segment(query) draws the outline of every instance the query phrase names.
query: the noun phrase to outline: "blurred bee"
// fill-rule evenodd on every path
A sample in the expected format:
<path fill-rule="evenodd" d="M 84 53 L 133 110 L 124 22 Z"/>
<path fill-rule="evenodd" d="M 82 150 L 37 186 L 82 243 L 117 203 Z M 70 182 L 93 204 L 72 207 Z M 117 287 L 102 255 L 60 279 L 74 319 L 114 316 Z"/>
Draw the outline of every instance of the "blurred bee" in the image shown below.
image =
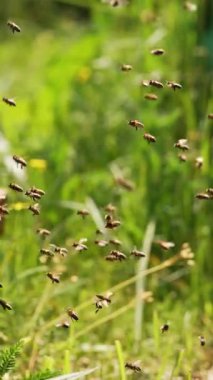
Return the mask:
<path fill-rule="evenodd" d="M 105 2 L 112 6 L 113 7 L 115 7 L 127 5 L 128 1 L 126 0 L 104 0 L 104 2 Z"/>
<path fill-rule="evenodd" d="M 195 167 L 199 169 L 201 169 L 203 165 L 204 159 L 203 161 L 203 157 L 197 157 L 195 160 Z"/>
<path fill-rule="evenodd" d="M 210 195 L 207 193 L 197 193 L 195 196 L 196 198 L 202 200 L 206 200 L 210 199 Z"/>
<path fill-rule="evenodd" d="M 199 336 L 200 344 L 202 346 L 204 346 L 206 344 L 206 340 L 205 340 L 204 336 Z"/>
<path fill-rule="evenodd" d="M 154 55 L 158 56 L 161 55 L 165 54 L 165 50 L 163 49 L 153 49 L 155 50 L 151 50 L 151 54 Z"/>
<path fill-rule="evenodd" d="M 51 257 L 55 255 L 54 254 L 50 249 L 46 249 L 42 248 L 41 247 L 40 252 L 43 256 L 44 255 Z"/>
<path fill-rule="evenodd" d="M 107 255 L 105 259 L 109 261 L 122 261 L 126 259 L 128 257 L 125 254 L 117 250 L 113 250 L 108 254 L 110 255 Z"/>
<path fill-rule="evenodd" d="M 121 67 L 121 71 L 128 72 L 132 70 L 132 66 L 128 64 L 123 64 Z"/>
<path fill-rule="evenodd" d="M 129 125 L 137 130 L 139 128 L 144 128 L 144 124 L 137 120 L 130 120 L 128 123 Z"/>
<path fill-rule="evenodd" d="M 85 243 L 87 242 L 87 238 L 81 238 L 80 240 L 73 243 L 72 246 L 74 247 L 76 251 L 80 251 L 87 250 L 88 248 L 86 244 Z"/>
<path fill-rule="evenodd" d="M 153 93 L 148 93 L 150 94 L 145 94 L 144 98 L 148 100 L 154 101 L 158 99 L 158 96 L 157 95 Z"/>
<path fill-rule="evenodd" d="M 135 187 L 134 183 L 122 177 L 116 177 L 115 180 L 117 184 L 126 190 L 131 191 L 132 191 L 136 188 Z"/>
<path fill-rule="evenodd" d="M 2 299 L 0 299 L 0 304 L 4 310 L 12 310 L 12 306 L 6 301 Z"/>
<path fill-rule="evenodd" d="M 143 80 L 141 83 L 141 85 L 145 87 L 149 87 L 150 83 L 151 82 L 147 80 Z"/>
<path fill-rule="evenodd" d="M 51 232 L 49 230 L 42 228 L 38 228 L 36 232 L 38 232 L 36 233 L 43 237 L 45 237 L 49 236 Z"/>
<path fill-rule="evenodd" d="M 68 316 L 72 319 L 70 320 L 78 321 L 79 319 L 79 318 L 76 312 L 70 308 L 68 308 L 67 311 Z"/>
<path fill-rule="evenodd" d="M 60 276 L 59 274 L 55 274 L 51 272 L 49 272 L 48 271 L 47 276 L 52 282 L 53 283 L 60 283 Z"/>
<path fill-rule="evenodd" d="M 145 137 L 143 138 L 149 142 L 149 143 L 154 142 L 156 142 L 156 137 L 148 133 L 145 133 L 143 137 Z"/>
<path fill-rule="evenodd" d="M 4 102 L 8 105 L 10 106 L 14 106 L 15 108 L 16 104 L 16 103 L 14 99 L 4 97 L 2 98 L 3 102 Z"/>
<path fill-rule="evenodd" d="M 45 195 L 45 191 L 41 189 L 37 188 L 34 186 L 29 189 L 30 192 L 39 194 L 41 196 Z"/>
<path fill-rule="evenodd" d="M 17 32 L 21 32 L 21 29 L 18 25 L 11 21 L 8 21 L 7 24 L 9 26 L 13 33 Z"/>
<path fill-rule="evenodd" d="M 9 188 L 17 192 L 23 192 L 23 188 L 17 184 L 13 183 L 10 183 L 9 186 Z"/>
<path fill-rule="evenodd" d="M 105 206 L 105 211 L 111 213 L 117 212 L 116 211 L 117 209 L 118 208 L 110 203 Z"/>
<path fill-rule="evenodd" d="M 206 189 L 206 191 L 209 195 L 213 196 L 213 188 L 210 188 Z"/>
<path fill-rule="evenodd" d="M 213 113 L 209 113 L 211 114 L 208 114 L 208 119 L 213 119 Z"/>
<path fill-rule="evenodd" d="M 6 205 L 0 205 L 0 213 L 1 217 L 3 215 L 8 215 L 9 213 L 9 211 L 6 207 Z"/>
<path fill-rule="evenodd" d="M 154 242 L 159 245 L 162 249 L 167 250 L 168 250 L 174 247 L 175 245 L 175 243 L 173 242 L 166 241 L 162 240 L 158 240 Z"/>
<path fill-rule="evenodd" d="M 184 6 L 183 6 L 185 10 L 189 11 L 190 12 L 196 12 L 197 10 L 197 5 L 193 3 L 186 1 L 185 3 L 184 1 Z"/>
<path fill-rule="evenodd" d="M 161 81 L 154 80 L 150 80 L 149 82 L 149 86 L 150 85 L 157 88 L 163 88 L 164 87 L 163 83 L 159 82 Z"/>
<path fill-rule="evenodd" d="M 38 203 L 34 203 L 36 204 L 30 205 L 28 209 L 32 212 L 33 216 L 41 214 L 40 213 L 40 208 Z"/>
<path fill-rule="evenodd" d="M 178 83 L 170 81 L 167 81 L 167 87 L 168 87 L 174 90 L 175 91 L 177 89 L 182 89 L 182 85 L 181 85 Z"/>
<path fill-rule="evenodd" d="M 105 217 L 105 222 L 106 220 L 105 227 L 105 228 L 112 229 L 116 228 L 121 225 L 121 222 L 117 220 L 113 220 L 112 216 L 109 214 L 108 213 Z"/>
<path fill-rule="evenodd" d="M 181 162 L 186 162 L 187 160 L 187 156 L 184 154 L 179 154 L 178 157 Z"/>
<path fill-rule="evenodd" d="M 111 244 L 118 247 L 122 245 L 122 242 L 120 240 L 116 239 L 110 239 L 109 242 Z"/>
<path fill-rule="evenodd" d="M 105 296 L 101 295 L 96 295 L 96 302 L 95 300 L 96 311 L 95 311 L 96 313 L 101 309 L 104 307 L 108 307 L 111 302 L 110 296 L 111 297 L 113 293 L 112 292 L 108 292 Z"/>
<path fill-rule="evenodd" d="M 58 328 L 63 328 L 68 329 L 70 326 L 70 322 L 66 320 L 62 322 L 60 322 L 55 326 Z"/>
<path fill-rule="evenodd" d="M 90 214 L 88 210 L 84 209 L 79 210 L 77 211 L 77 215 L 81 215 L 83 219 Z"/>
<path fill-rule="evenodd" d="M 169 329 L 169 324 L 167 323 L 163 325 L 160 327 L 161 332 L 163 333 L 168 331 Z"/>
<path fill-rule="evenodd" d="M 35 201 L 37 201 L 41 199 L 41 195 L 37 193 L 31 191 L 31 188 L 29 191 L 28 189 L 25 193 L 25 195 L 29 197 Z"/>
<path fill-rule="evenodd" d="M 143 252 L 136 249 L 133 249 L 131 252 L 131 256 L 133 256 L 139 258 L 146 257 L 146 254 Z"/>
<path fill-rule="evenodd" d="M 175 147 L 179 149 L 184 151 L 189 150 L 188 142 L 187 139 L 180 139 L 174 144 L 174 148 Z"/>
<path fill-rule="evenodd" d="M 108 241 L 104 240 L 97 240 L 99 239 L 95 240 L 95 244 L 99 246 L 100 247 L 104 247 L 108 245 L 110 243 Z"/>
<path fill-rule="evenodd" d="M 62 256 L 66 256 L 68 254 L 68 250 L 64 247 L 60 247 L 52 244 L 51 246 L 53 246 L 54 250 L 54 252 L 60 254 Z"/>
<path fill-rule="evenodd" d="M 98 235 L 102 235 L 104 232 L 102 230 L 98 229 L 97 228 L 95 232 L 97 236 Z"/>
<path fill-rule="evenodd" d="M 17 163 L 17 167 L 19 164 L 22 170 L 24 166 L 25 168 L 27 165 L 27 163 L 23 158 L 16 155 L 13 155 L 13 160 Z"/>
<path fill-rule="evenodd" d="M 0 288 L 3 288 L 3 286 L 0 282 Z"/>
<path fill-rule="evenodd" d="M 137 373 L 138 372 L 142 372 L 142 370 L 140 366 L 135 364 L 136 363 L 132 363 L 128 362 L 125 364 L 125 368 L 129 369 Z"/>

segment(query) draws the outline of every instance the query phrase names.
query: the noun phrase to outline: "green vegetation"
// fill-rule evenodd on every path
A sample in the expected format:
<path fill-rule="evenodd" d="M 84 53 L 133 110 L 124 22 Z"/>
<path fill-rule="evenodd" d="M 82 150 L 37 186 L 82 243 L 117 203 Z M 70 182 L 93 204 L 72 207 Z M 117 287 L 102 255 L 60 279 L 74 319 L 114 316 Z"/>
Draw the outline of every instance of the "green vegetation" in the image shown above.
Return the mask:
<path fill-rule="evenodd" d="M 113 7 L 98 0 L 8 0 L 0 3 L 1 40 L 0 49 L 0 97 L 14 98 L 18 106 L 12 107 L 0 102 L 0 146 L 1 188 L 6 190 L 9 213 L 1 221 L 0 264 L 1 299 L 12 305 L 12 311 L 0 306 L 0 377 L 10 369 L 7 379 L 47 379 L 55 376 L 97 368 L 88 379 L 193 379 L 199 375 L 206 379 L 212 365 L 212 318 L 213 314 L 212 297 L 213 243 L 212 200 L 198 200 L 195 195 L 213 187 L 213 120 L 208 118 L 208 114 L 213 113 L 212 81 L 213 63 L 213 8 L 211 0 L 198 1 L 198 12 L 187 12 L 180 0 L 132 0 L 127 6 Z M 40 202 L 41 214 L 35 217 L 27 209 L 32 202 L 22 193 L 16 193 L 7 187 L 12 181 L 19 184 L 26 190 L 33 185 L 46 191 Z M 123 245 L 119 248 L 129 259 L 119 262 L 112 262 L 104 260 L 114 246 L 98 247 L 94 239 L 120 239 Z M 100 236 L 95 231 L 104 227 L 105 206 L 110 203 L 117 207 L 115 218 L 121 221 L 121 226 Z M 40 248 L 49 248 L 50 243 L 67 248 L 69 252 L 66 258 L 56 253 L 53 258 L 40 254 Z M 190 147 L 186 162 L 180 162 L 174 143 L 185 137 Z M 111 303 L 96 312 L 95 294 L 104 294 L 109 290 L 113 292 Z M 87 238 L 88 251 L 76 252 L 72 244 L 82 238 Z M 124 369 L 125 361 L 135 363 L 139 359 L 143 374 Z M 142 86 L 141 81 L 151 79 L 160 80 L 164 85 L 163 89 Z M 140 262 L 129 254 L 134 247 L 145 250 L 147 257 Z M 25 158 L 29 166 L 22 170 L 11 160 L 14 154 Z M 134 184 L 134 190 L 129 191 L 115 183 L 119 176 Z M 161 239 L 175 243 L 175 247 L 167 251 L 154 242 Z M 6 26 L 9 18 L 21 26 L 21 33 L 14 33 Z M 128 125 L 129 120 L 141 120 L 145 127 L 136 131 Z M 35 232 L 41 227 L 51 230 L 51 235 L 44 240 Z M 65 311 L 70 307 L 78 313 L 79 321 L 71 321 Z M 60 273 L 60 283 L 51 283 L 46 272 Z M 165 85 L 167 81 L 179 82 L 184 88 L 174 91 Z M 144 131 L 155 135 L 157 142 L 149 144 L 143 137 Z M 149 51 L 162 47 L 166 53 L 161 56 L 153 56 Z M 70 321 L 70 329 L 55 327 L 65 319 Z M 77 214 L 77 210 L 86 208 L 91 214 L 84 218 Z M 157 101 L 149 101 L 143 97 L 150 92 L 158 96 Z M 202 168 L 196 168 L 195 159 L 200 156 L 204 159 Z M 130 64 L 134 68 L 128 72 L 121 71 L 121 64 Z M 198 336 L 205 336 L 206 346 L 200 345 Z M 169 323 L 169 330 L 162 334 L 160 327 Z M 21 353 L 17 356 L 22 338 L 24 342 Z"/>

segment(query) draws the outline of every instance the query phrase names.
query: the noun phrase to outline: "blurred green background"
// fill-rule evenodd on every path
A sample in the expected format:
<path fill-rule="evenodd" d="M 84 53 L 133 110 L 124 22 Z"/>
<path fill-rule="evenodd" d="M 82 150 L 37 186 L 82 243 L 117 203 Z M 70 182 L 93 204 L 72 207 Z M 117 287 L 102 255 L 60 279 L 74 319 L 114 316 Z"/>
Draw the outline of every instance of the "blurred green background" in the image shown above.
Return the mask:
<path fill-rule="evenodd" d="M 198 12 L 189 12 L 183 8 L 183 0 L 131 0 L 127 6 L 115 7 L 97 0 L 3 0 L 0 4 L 0 85 L 1 97 L 15 98 L 18 107 L 11 108 L 2 102 L 0 106 L 0 123 L 1 189 L 7 189 L 7 205 L 12 210 L 4 222 L 0 246 L 2 297 L 12 303 L 14 311 L 0 313 L 1 345 L 11 344 L 24 337 L 28 337 L 29 341 L 20 359 L 17 372 L 22 375 L 43 368 L 57 369 L 64 373 L 98 365 L 95 379 L 120 378 L 114 343 L 116 339 L 122 343 L 124 359 L 141 358 L 146 379 L 188 378 L 198 371 L 202 374 L 211 367 L 212 342 L 211 338 L 213 245 L 212 201 L 200 201 L 194 196 L 213 185 L 213 121 L 208 119 L 208 114 L 213 112 L 212 83 L 213 61 L 213 4 L 211 0 L 197 2 Z M 111 248 L 100 248 L 94 244 L 96 230 L 104 224 L 105 207 L 110 201 L 118 208 L 117 216 L 122 222 L 121 227 L 109 235 L 122 241 L 122 252 L 129 253 L 134 246 L 141 248 L 147 226 L 153 220 L 156 226 L 155 237 L 175 242 L 175 248 L 165 253 L 153 244 L 148 266 L 157 265 L 178 252 L 184 242 L 188 242 L 195 255 L 193 267 L 177 263 L 174 267 L 147 278 L 146 288 L 154 293 L 154 302 L 146 306 L 144 312 L 142 338 L 138 346 L 134 347 L 136 329 L 134 303 L 117 318 L 106 319 L 136 297 L 134 283 L 115 295 L 111 307 L 96 314 L 91 303 L 81 315 L 81 308 L 87 300 L 134 275 L 138 268 L 134 260 L 122 263 L 107 263 L 104 258 Z M 17 182 L 25 188 L 35 185 L 45 190 L 46 194 L 41 203 L 41 216 L 33 217 L 27 210 L 26 197 L 12 193 L 8 188 L 9 182 Z M 36 234 L 37 227 L 45 227 L 52 231 L 50 242 L 67 247 L 71 253 L 67 257 L 44 261 L 39 254 L 39 248 L 48 246 Z M 141 80 L 178 81 L 184 88 L 180 91 L 150 89 L 158 95 L 157 102 L 150 102 L 143 98 L 149 90 L 141 85 Z M 68 332 L 55 328 L 53 322 L 70 306 L 79 311 L 79 323 L 73 324 Z M 127 125 L 130 118 L 143 121 L 146 130 L 157 138 L 156 144 L 147 144 L 141 130 L 135 131 Z M 180 162 L 174 143 L 181 138 L 188 138 L 190 149 L 187 162 Z M 114 176 L 119 175 L 135 183 L 135 191 L 128 191 L 116 185 Z M 87 237 L 89 251 L 75 254 L 72 247 L 73 241 Z M 11 161 L 14 153 L 28 160 L 28 168 L 22 171 Z M 62 273 L 60 285 L 52 285 L 45 275 L 50 270 Z M 6 25 L 9 18 L 21 26 L 22 32 L 13 35 Z M 160 335 L 160 326 L 167 321 L 171 322 L 171 331 L 165 338 Z M 87 207 L 92 215 L 83 221 L 76 213 L 76 209 Z M 204 351 L 200 350 L 198 335 L 207 335 L 208 344 Z M 153 48 L 165 48 L 166 54 L 160 57 L 149 54 Z M 195 167 L 195 158 L 202 155 L 204 163 L 200 170 Z M 120 70 L 123 63 L 132 64 L 133 70 L 127 73 Z M 93 327 L 98 319 L 101 325 Z M 183 349 L 184 357 L 179 356 Z"/>

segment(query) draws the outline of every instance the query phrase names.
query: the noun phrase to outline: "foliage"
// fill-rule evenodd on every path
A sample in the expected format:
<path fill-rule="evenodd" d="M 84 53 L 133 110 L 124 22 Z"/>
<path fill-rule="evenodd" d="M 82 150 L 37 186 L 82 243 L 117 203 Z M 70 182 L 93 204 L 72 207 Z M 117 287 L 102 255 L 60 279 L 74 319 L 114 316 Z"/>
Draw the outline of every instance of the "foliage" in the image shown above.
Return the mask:
<path fill-rule="evenodd" d="M 20 355 L 22 349 L 22 345 L 21 341 L 14 345 L 0 352 L 0 378 L 2 378 L 5 374 L 14 369 L 16 362 L 17 357 Z"/>

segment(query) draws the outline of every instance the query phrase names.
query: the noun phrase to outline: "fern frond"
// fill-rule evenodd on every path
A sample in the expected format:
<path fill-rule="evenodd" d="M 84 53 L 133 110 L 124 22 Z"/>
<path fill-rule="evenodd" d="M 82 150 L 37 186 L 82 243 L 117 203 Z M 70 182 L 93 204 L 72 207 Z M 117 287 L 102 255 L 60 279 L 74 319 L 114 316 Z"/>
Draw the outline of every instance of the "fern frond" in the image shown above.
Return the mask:
<path fill-rule="evenodd" d="M 2 376 L 14 368 L 16 363 L 16 360 L 21 351 L 22 347 L 22 342 L 20 341 L 14 345 L 0 352 L 0 378 L 2 378 Z"/>

